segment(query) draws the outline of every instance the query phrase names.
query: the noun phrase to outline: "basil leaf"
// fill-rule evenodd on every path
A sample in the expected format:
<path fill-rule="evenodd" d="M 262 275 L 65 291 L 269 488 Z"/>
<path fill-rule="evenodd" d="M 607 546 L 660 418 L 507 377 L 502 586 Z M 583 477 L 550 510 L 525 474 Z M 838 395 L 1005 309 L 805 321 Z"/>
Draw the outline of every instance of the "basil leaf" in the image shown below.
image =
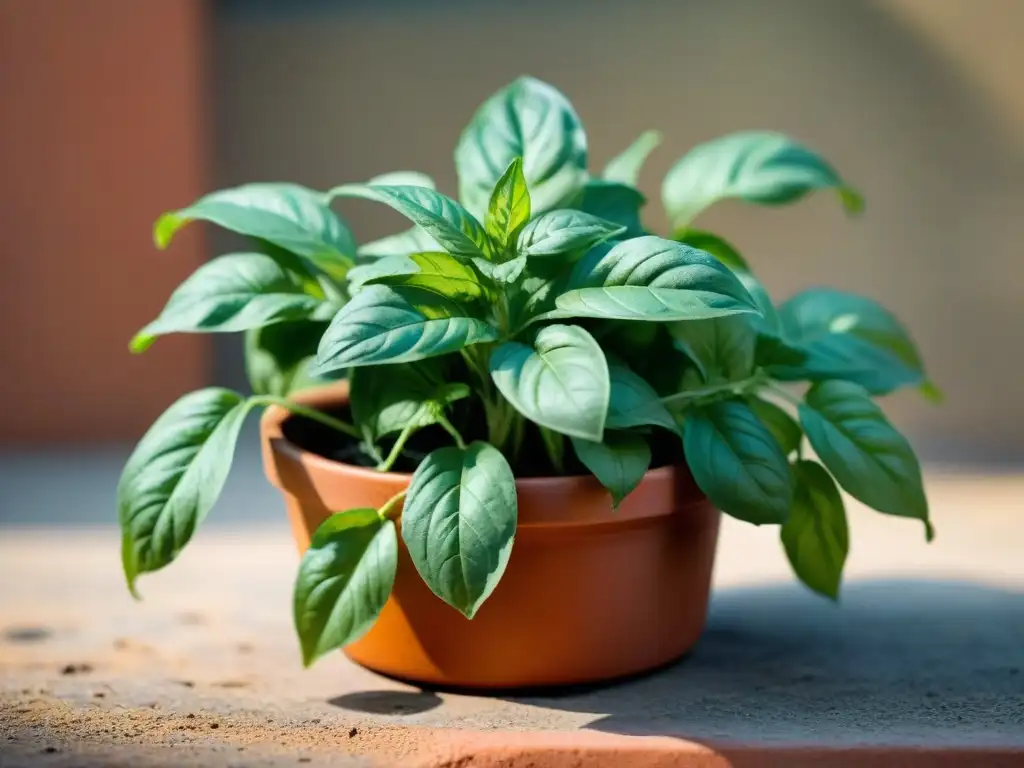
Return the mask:
<path fill-rule="evenodd" d="M 201 198 L 190 206 L 180 210 L 163 214 L 154 226 L 154 240 L 160 249 L 166 248 L 177 231 L 190 222 L 196 220 L 208 221 L 236 233 L 264 240 L 307 259 L 333 276 L 342 275 L 351 264 L 356 252 L 355 241 L 347 225 L 331 210 L 322 194 L 298 185 L 281 183 L 256 183 L 214 192 Z"/>
<path fill-rule="evenodd" d="M 640 171 L 651 152 L 661 144 L 662 136 L 659 131 L 649 130 L 641 134 L 628 148 L 608 162 L 602 174 L 603 179 L 614 182 L 618 182 L 632 186 L 636 186 Z"/>
<path fill-rule="evenodd" d="M 177 332 L 235 332 L 291 320 L 309 319 L 329 320 L 340 307 L 305 292 L 300 278 L 281 267 L 273 257 L 259 253 L 236 253 L 217 257 L 200 267 L 174 291 L 160 316 L 138 332 L 131 344 L 133 351 L 142 352 L 151 345 L 157 336 Z"/>
<path fill-rule="evenodd" d="M 504 457 L 494 446 L 478 441 L 465 448 L 447 447 L 435 450 L 417 468 L 411 481 L 402 516 L 402 535 L 416 569 L 433 593 L 471 619 L 493 591 L 505 570 L 514 541 L 517 518 L 517 501 L 514 475 Z"/>
<path fill-rule="evenodd" d="M 400 363 L 445 354 L 469 345 L 497 339 L 497 331 L 483 320 L 469 316 L 465 307 L 447 297 L 419 288 L 404 286 L 371 285 L 362 289 L 337 314 L 321 340 L 311 374 L 320 375 L 342 368 L 379 363 Z"/>
<path fill-rule="evenodd" d="M 838 599 L 842 573 L 849 547 L 847 520 L 842 499 L 833 479 L 819 463 L 804 460 L 793 465 L 794 493 L 789 516 L 781 529 L 781 540 L 790 563 L 797 576 L 811 589 L 834 600 Z"/>
<path fill-rule="evenodd" d="M 609 360 L 610 390 L 609 406 L 605 426 L 610 429 L 621 429 L 644 426 L 659 426 L 674 432 L 678 431 L 675 421 L 651 385 L 622 362 L 615 360 Z"/>
<path fill-rule="evenodd" d="M 524 271 L 527 265 L 527 260 L 525 256 L 520 256 L 501 263 L 490 262 L 479 258 L 473 260 L 473 264 L 478 270 L 482 274 L 500 285 L 507 285 L 515 282 Z"/>
<path fill-rule="evenodd" d="M 672 239 L 690 246 L 709 253 L 734 272 L 741 273 L 750 273 L 751 269 L 744 258 L 733 245 L 720 236 L 707 231 L 689 228 L 685 228 L 675 233 Z"/>
<path fill-rule="evenodd" d="M 304 665 L 308 667 L 320 656 L 358 640 L 371 628 L 391 593 L 397 569 L 398 549 L 394 522 L 382 518 L 375 509 L 360 508 L 334 514 L 319 526 L 301 560 L 293 598 L 294 624 L 299 637 Z"/>
<path fill-rule="evenodd" d="M 394 171 L 376 176 L 366 182 L 367 185 L 375 186 L 379 185 L 386 186 L 414 186 L 423 187 L 432 190 L 436 190 L 436 185 L 433 179 L 429 176 L 423 173 L 416 171 Z"/>
<path fill-rule="evenodd" d="M 437 241 L 417 225 L 408 230 L 367 243 L 358 248 L 357 252 L 359 259 L 372 259 L 398 255 L 406 255 L 418 252 L 434 252 L 444 250 Z"/>
<path fill-rule="evenodd" d="M 578 326 L 552 325 L 540 329 L 532 348 L 518 342 L 505 342 L 493 352 L 490 361 L 491 376 L 501 393 L 521 414 L 540 425 L 569 436 L 598 441 L 602 438 L 610 396 L 609 370 L 602 350 L 590 334 Z"/>
<path fill-rule="evenodd" d="M 726 514 L 758 525 L 784 522 L 787 517 L 792 496 L 792 484 L 789 467 L 784 453 L 772 435 L 746 404 L 738 400 L 726 400 L 699 407 L 688 412 L 683 425 L 685 457 L 696 483 L 714 505 Z"/>
<path fill-rule="evenodd" d="M 694 147 L 669 170 L 663 182 L 662 192 L 663 204 L 674 226 L 684 226 L 710 205 L 719 200 L 737 198 L 748 202 L 770 205 L 790 203 L 817 189 L 832 188 L 837 190 L 845 207 L 852 213 L 863 208 L 863 199 L 843 181 L 835 170 L 818 154 L 782 134 L 759 131 L 750 131 L 730 134 Z"/>
<path fill-rule="evenodd" d="M 571 438 L 577 457 L 608 490 L 612 498 L 613 509 L 617 509 L 622 500 L 638 486 L 649 468 L 651 460 L 651 450 L 645 439 L 640 435 L 627 432 L 606 432 L 603 443 L 575 438 Z"/>
<path fill-rule="evenodd" d="M 510 328 L 516 331 L 555 312 L 555 303 L 557 296 L 566 283 L 566 276 L 550 278 L 534 275 L 529 275 L 509 293 L 509 312 Z"/>
<path fill-rule="evenodd" d="M 872 299 L 831 289 L 813 289 L 798 294 L 780 306 L 780 315 L 787 337 L 804 350 L 807 356 L 803 364 L 793 367 L 781 366 L 772 370 L 772 375 L 783 380 L 806 379 L 817 381 L 829 379 L 842 379 L 858 383 L 873 394 L 884 394 L 907 385 L 922 385 L 925 381 L 924 367 L 917 349 L 906 330 L 893 315 Z"/>
<path fill-rule="evenodd" d="M 842 488 L 866 505 L 886 514 L 915 518 L 924 522 L 929 541 L 932 533 L 919 463 L 908 441 L 891 425 L 863 387 L 852 382 L 828 381 L 812 385 L 799 409 L 800 421 L 812 447 Z"/>
<path fill-rule="evenodd" d="M 530 190 L 532 210 L 536 214 L 567 205 L 575 199 L 586 180 L 587 142 L 580 120 L 566 98 L 551 86 L 532 78 L 522 77 L 489 98 L 477 111 L 462 135 L 455 150 L 455 164 L 459 179 L 459 195 L 469 209 L 482 215 L 486 209 L 493 188 L 502 174 L 516 157 L 523 158 L 523 171 Z"/>
<path fill-rule="evenodd" d="M 245 335 L 245 364 L 248 380 L 255 394 L 268 394 L 281 396 L 324 381 L 308 375 L 308 367 L 316 353 L 320 340 L 330 323 L 324 322 L 298 321 L 271 325 L 247 331 Z"/>
<path fill-rule="evenodd" d="M 784 454 L 789 455 L 800 448 L 803 434 L 798 422 L 786 411 L 774 403 L 757 396 L 752 396 L 747 399 L 747 403 L 756 416 L 772 435 L 781 448 Z"/>
<path fill-rule="evenodd" d="M 621 183 L 590 179 L 584 188 L 580 209 L 597 217 L 624 227 L 623 239 L 638 237 L 645 234 L 640 217 L 640 211 L 647 201 L 644 195 L 631 186 Z"/>
<path fill-rule="evenodd" d="M 339 197 L 361 198 L 384 203 L 408 218 L 420 227 L 446 251 L 454 256 L 468 258 L 487 255 L 488 249 L 487 236 L 481 224 L 460 204 L 444 195 L 426 187 L 393 185 L 345 184 L 333 189 L 327 195 L 329 200 Z"/>
<path fill-rule="evenodd" d="M 448 368 L 442 359 L 431 358 L 399 366 L 364 366 L 353 369 L 350 379 L 350 395 L 352 416 L 371 442 L 391 433 L 399 432 L 411 423 L 421 428 L 437 422 L 448 404 L 470 396 L 470 389 L 462 382 L 447 384 Z"/>
<path fill-rule="evenodd" d="M 517 252 L 528 257 L 547 257 L 586 251 L 600 243 L 623 233 L 625 228 L 619 225 L 605 221 L 582 211 L 570 210 L 558 210 L 543 214 L 529 222 L 519 235 Z"/>
<path fill-rule="evenodd" d="M 751 375 L 753 371 L 756 334 L 747 319 L 747 315 L 734 315 L 707 320 L 675 322 L 667 326 L 678 348 L 697 366 L 705 382 L 709 384 L 740 380 Z"/>
<path fill-rule="evenodd" d="M 485 224 L 485 228 L 495 245 L 498 252 L 504 252 L 515 242 L 521 228 L 529 221 L 531 212 L 530 196 L 522 168 L 522 158 L 516 157 L 496 184 L 490 198 Z"/>
<path fill-rule="evenodd" d="M 578 263 L 570 282 L 570 290 L 557 298 L 556 307 L 567 315 L 629 320 L 642 319 L 657 321 L 694 320 L 755 311 L 752 299 L 734 275 L 714 258 L 703 252 L 684 245 L 652 236 L 645 236 L 619 243 L 603 254 L 599 247 Z"/>
<path fill-rule="evenodd" d="M 149 429 L 132 453 L 121 475 L 117 491 L 119 519 L 121 529 L 123 567 L 129 589 L 137 597 L 135 582 L 140 574 L 158 570 L 173 561 L 188 542 L 219 496 L 231 466 L 235 445 L 243 421 L 251 406 L 241 395 L 226 389 L 211 387 L 187 394 L 170 406 Z"/>
<path fill-rule="evenodd" d="M 446 253 L 415 253 L 386 257 L 370 264 L 359 266 L 350 271 L 350 279 L 354 289 L 369 284 L 378 284 L 421 288 L 447 297 L 468 305 L 483 299 L 486 291 L 473 268 Z"/>

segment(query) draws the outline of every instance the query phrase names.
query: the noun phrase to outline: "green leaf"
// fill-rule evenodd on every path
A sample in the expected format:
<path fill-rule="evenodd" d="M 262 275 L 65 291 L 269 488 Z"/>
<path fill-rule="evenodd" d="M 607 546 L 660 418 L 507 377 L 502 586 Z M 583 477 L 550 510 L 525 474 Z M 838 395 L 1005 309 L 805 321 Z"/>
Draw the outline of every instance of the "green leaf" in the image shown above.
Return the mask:
<path fill-rule="evenodd" d="M 496 184 L 490 198 L 484 227 L 494 243 L 498 252 L 504 252 L 515 242 L 520 230 L 530 220 L 531 208 L 530 197 L 522 167 L 522 158 L 516 157 Z"/>
<path fill-rule="evenodd" d="M 495 340 L 498 332 L 483 320 L 470 316 L 465 308 L 456 301 L 425 289 L 406 286 L 373 285 L 364 287 L 337 314 L 321 340 L 311 374 L 319 375 L 342 368 L 380 363 L 402 363 L 453 352 L 469 345 Z"/>
<path fill-rule="evenodd" d="M 150 346 L 157 336 L 177 332 L 235 332 L 291 320 L 329 320 L 340 307 L 305 292 L 301 278 L 283 269 L 273 257 L 259 253 L 236 253 L 218 257 L 201 266 L 175 290 L 159 317 L 143 328 L 132 341 L 132 350 L 140 353 Z"/>
<path fill-rule="evenodd" d="M 651 460 L 651 450 L 645 439 L 640 435 L 627 432 L 607 432 L 602 443 L 572 437 L 572 443 L 578 458 L 611 493 L 613 510 L 636 488 L 648 470 Z"/>
<path fill-rule="evenodd" d="M 734 246 L 720 236 L 707 231 L 686 228 L 672 235 L 674 240 L 709 253 L 734 272 L 751 272 L 750 268 L 747 262 Z"/>
<path fill-rule="evenodd" d="M 855 498 L 880 512 L 923 520 L 928 538 L 932 536 L 931 526 L 928 520 L 928 508 L 919 463 L 908 441 L 891 425 L 863 387 L 855 383 L 840 381 L 826 381 L 812 386 L 799 410 L 801 424 L 814 450 L 842 488 Z"/>
<path fill-rule="evenodd" d="M 381 517 L 375 509 L 360 508 L 334 514 L 321 524 L 301 560 L 293 598 L 294 622 L 300 641 L 304 665 L 308 666 L 322 655 L 358 640 L 371 628 L 391 593 L 397 569 L 398 553 L 397 537 L 394 523 Z"/>
<path fill-rule="evenodd" d="M 777 405 L 756 395 L 748 398 L 747 402 L 751 409 L 776 440 L 785 455 L 789 455 L 800 448 L 803 434 L 798 422 L 786 411 Z"/>
<path fill-rule="evenodd" d="M 678 349 L 688 356 L 698 368 L 706 383 L 710 384 L 734 381 L 749 377 L 753 371 L 756 334 L 746 315 L 733 315 L 714 319 L 673 323 L 667 326 Z"/>
<path fill-rule="evenodd" d="M 444 195 L 426 187 L 393 185 L 346 184 L 332 189 L 327 196 L 329 200 L 340 197 L 362 198 L 384 203 L 408 218 L 420 227 L 446 251 L 454 256 L 466 259 L 486 255 L 489 251 L 487 236 L 482 225 L 460 204 Z"/>
<path fill-rule="evenodd" d="M 506 285 L 514 283 L 523 273 L 527 265 L 527 260 L 525 256 L 520 256 L 501 263 L 497 263 L 478 258 L 473 260 L 474 265 L 480 273 L 489 278 L 500 285 Z"/>
<path fill-rule="evenodd" d="M 819 463 L 804 460 L 793 465 L 795 489 L 789 516 L 781 529 L 781 540 L 790 563 L 797 576 L 811 589 L 834 600 L 838 599 L 842 573 L 849 547 L 847 521 L 842 499 L 833 479 Z"/>
<path fill-rule="evenodd" d="M 436 190 L 436 185 L 433 179 L 429 176 L 423 173 L 416 171 L 394 171 L 376 176 L 366 182 L 367 185 L 400 186 L 414 186 L 423 187 L 432 190 Z"/>
<path fill-rule="evenodd" d="M 636 186 L 640 171 L 651 152 L 661 144 L 662 136 L 660 132 L 655 130 L 648 130 L 641 134 L 628 148 L 608 162 L 602 174 L 603 179 L 613 182 L 618 182 L 632 186 Z"/>
<path fill-rule="evenodd" d="M 140 574 L 155 571 L 167 565 L 177 557 L 214 504 L 222 489 L 231 465 L 236 441 L 243 421 L 251 406 L 241 395 L 226 389 L 211 387 L 187 394 L 170 406 L 149 429 L 131 455 L 121 475 L 117 491 L 119 519 L 122 536 L 122 561 L 129 589 L 136 596 L 135 582 Z"/>
<path fill-rule="evenodd" d="M 355 241 L 347 225 L 333 212 L 322 194 L 298 185 L 281 183 L 256 183 L 214 192 L 201 198 L 187 208 L 163 214 L 154 227 L 154 240 L 160 249 L 166 248 L 177 231 L 190 222 L 196 220 L 208 221 L 236 233 L 264 240 L 307 259 L 333 276 L 340 276 L 351 264 L 356 252 Z"/>
<path fill-rule="evenodd" d="M 421 428 L 438 422 L 448 404 L 470 396 L 470 389 L 463 383 L 447 383 L 448 367 L 441 358 L 432 358 L 398 366 L 367 366 L 355 368 L 350 377 L 350 394 L 353 419 L 372 443 L 383 436 L 402 431 L 409 423 Z"/>
<path fill-rule="evenodd" d="M 621 361 L 609 360 L 610 390 L 609 406 L 605 427 L 611 429 L 622 429 L 645 426 L 659 426 L 674 432 L 678 431 L 675 421 L 652 386 Z"/>
<path fill-rule="evenodd" d="M 517 518 L 517 501 L 514 475 L 504 457 L 494 446 L 478 441 L 463 449 L 448 447 L 435 450 L 421 463 L 412 477 L 402 516 L 402 535 L 416 569 L 433 593 L 471 619 L 497 585 L 506 567 L 514 540 Z"/>
<path fill-rule="evenodd" d="M 583 192 L 583 199 L 579 207 L 585 212 L 602 219 L 625 227 L 622 239 L 633 238 L 646 234 L 640 218 L 640 212 L 647 201 L 644 195 L 630 185 L 594 179 L 587 182 Z"/>
<path fill-rule="evenodd" d="M 715 506 L 731 516 L 759 525 L 785 522 L 792 498 L 792 484 L 789 466 L 784 453 L 772 435 L 748 406 L 740 400 L 726 400 L 703 406 L 688 412 L 684 422 L 684 449 L 687 463 L 697 484 Z"/>
<path fill-rule="evenodd" d="M 328 327 L 328 322 L 298 321 L 278 324 L 252 329 L 245 334 L 245 364 L 248 380 L 255 394 L 266 394 L 284 396 L 303 388 L 321 383 L 325 380 L 308 375 L 308 367 L 316 353 L 321 338 Z"/>
<path fill-rule="evenodd" d="M 517 252 L 528 257 L 547 257 L 568 254 L 581 253 L 604 241 L 623 233 L 625 228 L 583 212 L 574 210 L 556 210 L 541 215 L 529 222 L 519 235 Z"/>
<path fill-rule="evenodd" d="M 533 214 L 568 205 L 576 198 L 587 177 L 587 142 L 580 120 L 566 98 L 551 86 L 530 77 L 521 77 L 489 98 L 477 111 L 461 137 L 455 151 L 455 164 L 459 179 L 459 195 L 469 209 L 482 215 L 486 210 L 491 193 L 502 174 L 517 156 L 523 158 L 523 171 L 530 191 Z"/>
<path fill-rule="evenodd" d="M 602 439 L 610 395 L 610 382 L 608 366 L 601 348 L 589 333 L 577 326 L 551 325 L 540 329 L 532 348 L 518 342 L 505 342 L 493 352 L 490 361 L 490 373 L 500 392 L 521 414 L 538 424 L 568 436 L 597 441 Z"/>
<path fill-rule="evenodd" d="M 509 293 L 509 310 L 510 328 L 517 331 L 549 314 L 554 312 L 556 298 L 566 282 L 567 276 L 548 278 L 535 275 L 529 275 Z M 526 257 L 518 257 L 523 259 L 525 267 Z"/>
<path fill-rule="evenodd" d="M 420 252 L 436 252 L 444 249 L 437 241 L 417 225 L 408 230 L 367 243 L 359 247 L 357 252 L 359 259 L 366 259 L 383 258 L 388 256 L 405 255 Z"/>
<path fill-rule="evenodd" d="M 576 265 L 568 291 L 557 298 L 556 307 L 567 315 L 629 320 L 643 319 L 657 321 L 696 320 L 755 311 L 752 299 L 732 272 L 706 253 L 682 244 L 652 236 L 644 236 L 616 244 L 604 254 L 601 247 L 595 249 Z"/>
<path fill-rule="evenodd" d="M 776 205 L 794 202 L 816 189 L 833 188 L 837 190 L 845 207 L 851 212 L 858 212 L 864 206 L 861 197 L 844 183 L 836 171 L 818 154 L 781 134 L 761 131 L 749 131 L 730 134 L 695 147 L 670 169 L 663 182 L 662 193 L 663 203 L 671 221 L 677 227 L 685 226 L 707 207 L 720 200 L 732 198 L 767 205 Z"/>
<path fill-rule="evenodd" d="M 354 289 L 367 284 L 378 284 L 422 288 L 468 305 L 485 298 L 486 290 L 472 267 L 448 254 L 440 253 L 418 253 L 385 257 L 369 264 L 359 266 L 350 271 L 350 280 Z"/>
<path fill-rule="evenodd" d="M 884 394 L 905 386 L 922 385 L 926 380 L 923 363 L 916 347 L 906 330 L 893 315 L 872 299 L 831 289 L 820 288 L 801 292 L 780 306 L 780 316 L 787 338 L 805 351 L 807 356 L 802 366 L 773 368 L 772 375 L 782 380 L 806 379 L 815 381 L 842 379 L 858 383 L 873 394 Z"/>

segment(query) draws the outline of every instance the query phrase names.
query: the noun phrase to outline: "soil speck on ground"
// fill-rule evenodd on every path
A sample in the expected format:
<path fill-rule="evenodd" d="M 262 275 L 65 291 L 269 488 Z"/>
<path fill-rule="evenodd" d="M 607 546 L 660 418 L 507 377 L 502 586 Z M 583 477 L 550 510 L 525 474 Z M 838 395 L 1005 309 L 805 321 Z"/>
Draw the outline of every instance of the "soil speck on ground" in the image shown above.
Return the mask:
<path fill-rule="evenodd" d="M 37 643 L 48 639 L 53 633 L 49 628 L 42 626 L 15 626 L 4 629 L 3 636 L 4 640 L 13 643 Z"/>
<path fill-rule="evenodd" d="M 90 673 L 94 669 L 92 665 L 88 663 L 69 663 L 64 666 L 61 671 L 61 675 L 69 675 Z"/>

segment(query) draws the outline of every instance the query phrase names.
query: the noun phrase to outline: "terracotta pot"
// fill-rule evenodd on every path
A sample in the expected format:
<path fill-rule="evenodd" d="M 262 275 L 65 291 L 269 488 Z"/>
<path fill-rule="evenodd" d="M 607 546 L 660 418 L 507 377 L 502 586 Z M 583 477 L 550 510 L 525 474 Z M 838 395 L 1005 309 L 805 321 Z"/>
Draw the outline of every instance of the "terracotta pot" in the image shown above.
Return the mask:
<path fill-rule="evenodd" d="M 720 516 L 702 495 L 684 467 L 663 467 L 650 471 L 615 513 L 605 490 L 591 477 L 528 478 L 517 481 L 519 511 L 517 535 L 507 569 L 497 588 L 471 621 L 438 599 L 420 578 L 402 545 L 394 591 L 373 628 L 344 652 L 358 664 L 393 677 L 442 686 L 499 689 L 595 682 L 629 675 L 659 667 L 685 654 L 697 640 L 704 626 Z M 312 532 L 332 513 L 355 507 L 378 507 L 408 484 L 411 475 L 378 472 L 333 461 L 300 448 L 283 436 L 281 427 L 290 414 L 274 406 L 265 412 L 261 424 L 264 467 L 270 482 L 283 492 L 295 539 L 301 552 L 308 546 Z M 294 399 L 322 409 L 345 403 L 348 388 L 343 384 L 303 392 Z"/>

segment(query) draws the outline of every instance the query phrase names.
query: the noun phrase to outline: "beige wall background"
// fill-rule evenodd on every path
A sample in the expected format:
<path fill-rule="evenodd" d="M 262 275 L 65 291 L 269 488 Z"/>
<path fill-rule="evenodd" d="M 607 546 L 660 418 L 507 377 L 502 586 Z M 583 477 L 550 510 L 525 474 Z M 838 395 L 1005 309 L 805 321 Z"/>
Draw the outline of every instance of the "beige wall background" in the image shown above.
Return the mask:
<path fill-rule="evenodd" d="M 755 265 L 777 299 L 821 282 L 871 295 L 893 307 L 911 328 L 948 400 L 938 409 L 906 393 L 888 398 L 887 410 L 932 458 L 1013 457 L 1024 454 L 1021 335 L 1024 330 L 1024 87 L 1024 3 L 1017 0 L 675 0 L 508 3 L 500 7 L 464 1 L 298 4 L 289 12 L 222 6 L 213 30 L 216 116 L 215 177 L 221 185 L 253 180 L 296 180 L 319 188 L 400 168 L 426 171 L 450 194 L 456 189 L 451 154 L 458 133 L 482 98 L 523 72 L 554 82 L 571 98 L 587 125 L 594 169 L 647 128 L 660 128 L 668 138 L 644 171 L 641 186 L 651 199 L 648 221 L 664 227 L 657 193 L 663 172 L 692 144 L 731 130 L 756 127 L 785 131 L 821 150 L 868 198 L 866 216 L 846 219 L 826 194 L 782 210 L 724 205 L 700 221 L 730 237 Z M 402 225 L 397 216 L 369 204 L 352 203 L 341 209 L 361 237 L 377 236 Z M 234 353 L 221 346 L 223 360 L 237 369 Z"/>

